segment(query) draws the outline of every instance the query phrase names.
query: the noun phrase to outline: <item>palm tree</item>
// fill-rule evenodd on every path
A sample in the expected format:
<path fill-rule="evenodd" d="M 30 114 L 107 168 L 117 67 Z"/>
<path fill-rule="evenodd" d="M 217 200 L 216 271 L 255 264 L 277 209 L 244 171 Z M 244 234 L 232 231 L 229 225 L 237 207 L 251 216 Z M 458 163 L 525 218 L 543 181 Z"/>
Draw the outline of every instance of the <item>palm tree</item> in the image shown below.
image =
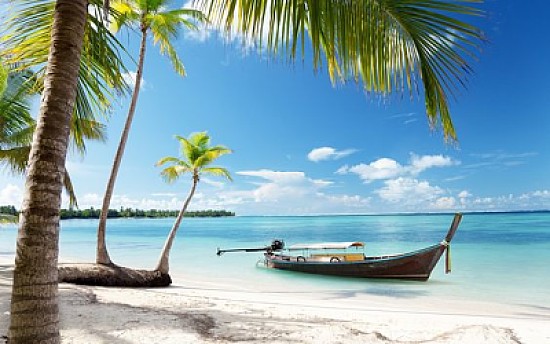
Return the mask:
<path fill-rule="evenodd" d="M 266 28 L 273 42 L 282 43 L 292 57 L 295 53 L 299 36 L 304 47 L 305 30 L 296 30 L 307 23 L 307 32 L 310 37 L 316 64 L 320 63 L 322 53 L 326 58 L 333 75 L 345 75 L 356 68 L 367 85 L 373 84 L 373 90 L 383 90 L 381 82 L 388 85 L 397 80 L 409 87 L 417 84 L 412 76 L 421 77 L 426 89 L 427 112 L 437 117 L 437 109 L 448 114 L 445 88 L 463 80 L 460 70 L 469 66 L 464 61 L 478 44 L 481 34 L 473 27 L 452 17 L 479 15 L 476 10 L 460 4 L 437 1 L 412 2 L 407 0 L 381 1 L 370 0 L 358 1 L 287 1 L 297 10 L 291 30 L 290 16 L 284 16 L 281 7 L 284 1 L 256 1 L 261 7 L 237 6 L 245 16 L 241 18 L 227 4 L 236 4 L 236 0 L 216 1 L 203 2 L 214 13 L 230 13 L 223 22 L 230 28 L 233 21 L 240 21 L 240 31 L 245 32 L 247 37 L 260 37 Z M 68 126 L 79 86 L 78 81 L 79 65 L 87 15 L 87 0 L 57 0 L 53 15 L 54 19 L 45 82 L 44 95 L 32 147 L 26 186 L 26 193 L 19 230 L 12 297 L 9 339 L 12 344 L 34 342 L 59 343 L 57 293 L 57 265 L 60 197 L 65 158 L 68 142 Z M 379 10 L 371 13 L 364 11 L 330 11 L 331 15 L 318 11 L 317 3 L 328 9 L 343 9 L 346 3 L 392 6 L 401 19 L 393 25 L 386 26 L 393 13 Z M 372 36 L 367 35 L 363 25 L 374 21 L 375 15 L 381 15 Z M 376 75 L 389 75 L 387 60 L 393 56 L 392 60 L 402 62 L 390 66 L 395 72 L 395 78 L 383 78 Z M 397 37 L 417 37 L 405 48 L 399 45 Z M 373 58 L 369 64 L 355 62 L 359 57 L 370 54 Z M 380 36 L 387 29 L 386 41 L 368 39 Z M 26 4 L 41 4 L 40 0 L 20 0 Z M 442 119 L 444 131 L 448 137 L 452 132 Z M 364 32 L 359 41 L 354 33 Z M 24 18 L 36 18 L 38 11 Z M 398 36 L 400 22 L 404 29 Z M 278 46 L 271 43 L 275 54 Z M 281 39 L 273 39 L 280 35 L 272 32 L 280 32 Z M 262 13 L 274 13 L 266 17 Z M 332 29 L 324 30 L 330 24 Z M 336 46 L 339 52 L 334 54 Z"/>
<path fill-rule="evenodd" d="M 111 3 L 114 11 L 119 15 L 114 18 L 113 25 L 114 32 L 118 31 L 124 26 L 136 26 L 141 34 L 140 50 L 135 83 L 125 125 L 120 140 L 114 159 L 103 200 L 97 235 L 97 248 L 96 263 L 107 265 L 112 264 L 107 249 L 105 241 L 106 222 L 110 204 L 117 176 L 133 119 L 141 85 L 148 33 L 152 33 L 155 44 L 159 44 L 161 53 L 168 55 L 177 73 L 184 77 L 186 71 L 171 42 L 177 35 L 179 25 L 192 29 L 197 28 L 191 19 L 200 20 L 204 19 L 201 12 L 189 9 L 165 10 L 169 0 L 116 0 Z"/>
<path fill-rule="evenodd" d="M 35 342 L 48 343 L 59 343 L 58 273 L 57 266 L 58 254 L 59 214 L 61 203 L 61 194 L 65 170 L 65 161 L 69 139 L 69 125 L 75 102 L 81 54 L 87 15 L 87 0 L 58 0 L 56 5 L 43 95 L 30 154 L 25 187 L 26 190 L 22 206 L 16 252 L 11 301 L 10 324 L 8 335 L 10 343 L 14 344 Z"/>
<path fill-rule="evenodd" d="M 210 137 L 206 132 L 192 133 L 188 139 L 178 136 L 175 137 L 180 141 L 182 158 L 169 156 L 159 160 L 156 165 L 158 166 L 170 164 L 162 170 L 161 175 L 167 182 L 172 183 L 181 176 L 188 173 L 192 174 L 192 186 L 188 195 L 170 231 L 162 251 L 156 269 L 162 274 L 168 274 L 169 270 L 169 254 L 178 229 L 189 204 L 194 194 L 201 175 L 208 174 L 225 177 L 229 180 L 233 180 L 226 168 L 210 166 L 216 159 L 226 154 L 233 153 L 230 149 L 220 145 L 210 146 Z"/>

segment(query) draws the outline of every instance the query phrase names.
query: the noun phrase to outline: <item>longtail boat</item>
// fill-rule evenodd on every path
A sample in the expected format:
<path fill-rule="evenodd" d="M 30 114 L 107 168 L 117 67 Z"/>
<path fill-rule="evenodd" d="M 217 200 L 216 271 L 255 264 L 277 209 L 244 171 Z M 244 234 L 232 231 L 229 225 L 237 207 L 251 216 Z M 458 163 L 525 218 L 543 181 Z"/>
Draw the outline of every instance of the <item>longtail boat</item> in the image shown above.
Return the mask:
<path fill-rule="evenodd" d="M 274 240 L 271 245 L 260 248 L 228 249 L 224 250 L 218 249 L 217 254 L 221 255 L 227 252 L 255 252 L 264 251 L 264 264 L 270 268 L 314 274 L 367 278 L 402 279 L 424 281 L 428 280 L 432 271 L 445 251 L 446 253 L 445 273 L 450 273 L 450 243 L 457 229 L 462 218 L 462 213 L 456 213 L 444 240 L 439 243 L 412 252 L 375 256 L 368 256 L 358 250 L 365 247 L 363 242 L 337 242 L 293 245 L 285 249 L 284 241 L 280 240 Z M 301 254 L 291 254 L 299 250 Z"/>

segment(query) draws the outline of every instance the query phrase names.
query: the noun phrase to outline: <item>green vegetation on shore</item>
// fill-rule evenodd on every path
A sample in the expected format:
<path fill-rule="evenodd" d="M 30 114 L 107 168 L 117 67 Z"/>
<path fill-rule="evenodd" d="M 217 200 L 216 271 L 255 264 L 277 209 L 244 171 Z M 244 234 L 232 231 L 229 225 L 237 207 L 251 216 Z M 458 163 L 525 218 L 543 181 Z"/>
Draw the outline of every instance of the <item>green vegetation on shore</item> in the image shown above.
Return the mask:
<path fill-rule="evenodd" d="M 109 209 L 108 214 L 108 218 L 157 218 L 174 217 L 178 216 L 179 210 L 164 210 L 152 209 L 146 210 L 127 208 L 122 208 L 119 210 L 113 209 Z M 91 207 L 87 209 L 61 209 L 60 214 L 61 219 L 86 219 L 99 218 L 100 212 L 102 210 Z M 184 217 L 220 217 L 235 216 L 235 213 L 227 210 L 216 210 L 208 209 L 210 210 L 190 211 L 185 213 Z M 0 214 L 16 216 L 20 214 L 12 204 L 8 206 L 0 206 Z"/>

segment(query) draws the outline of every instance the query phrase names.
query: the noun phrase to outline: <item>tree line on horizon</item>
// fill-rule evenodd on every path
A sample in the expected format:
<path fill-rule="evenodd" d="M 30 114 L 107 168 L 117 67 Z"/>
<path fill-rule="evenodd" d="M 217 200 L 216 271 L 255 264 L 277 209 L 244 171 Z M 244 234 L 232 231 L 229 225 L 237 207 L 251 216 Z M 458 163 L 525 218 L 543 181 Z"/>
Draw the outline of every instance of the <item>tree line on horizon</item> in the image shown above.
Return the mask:
<path fill-rule="evenodd" d="M 127 208 L 121 207 L 119 210 L 115 209 L 109 209 L 107 216 L 109 218 L 156 218 L 177 217 L 179 213 L 179 210 L 173 210 L 151 209 L 147 210 Z M 60 209 L 60 219 L 98 219 L 100 215 L 101 209 L 96 209 L 93 207 L 85 209 Z M 235 216 L 235 212 L 225 210 L 209 209 L 208 210 L 188 211 L 184 213 L 183 217 L 228 217 Z M 12 205 L 0 206 L 0 214 L 19 216 L 19 211 Z"/>

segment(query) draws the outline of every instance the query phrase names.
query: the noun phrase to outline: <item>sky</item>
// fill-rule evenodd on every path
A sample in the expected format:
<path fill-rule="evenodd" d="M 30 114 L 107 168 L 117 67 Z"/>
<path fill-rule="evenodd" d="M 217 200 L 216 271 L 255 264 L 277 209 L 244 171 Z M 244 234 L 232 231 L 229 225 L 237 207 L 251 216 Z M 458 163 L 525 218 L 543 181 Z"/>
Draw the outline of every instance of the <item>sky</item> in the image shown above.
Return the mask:
<path fill-rule="evenodd" d="M 172 184 L 164 183 L 154 162 L 165 156 L 177 156 L 179 147 L 174 135 L 187 136 L 196 131 L 208 131 L 214 144 L 222 144 L 235 151 L 217 161 L 231 172 L 234 182 L 211 176 L 203 176 L 190 209 L 223 209 L 235 211 L 237 215 L 282 215 L 361 214 L 406 212 L 504 211 L 550 209 L 550 81 L 550 45 L 548 39 L 550 26 L 545 15 L 550 9 L 550 4 L 542 0 L 524 2 L 509 0 L 488 0 L 479 6 L 487 15 L 472 21 L 485 31 L 486 38 L 467 84 L 451 102 L 450 110 L 458 137 L 458 144 L 445 143 L 441 130 L 430 130 L 422 97 L 396 96 L 385 99 L 364 92 L 361 86 L 354 83 L 333 87 L 325 70 L 314 72 L 310 55 L 292 65 L 284 60 L 270 60 L 235 43 L 229 45 L 212 32 L 184 33 L 175 44 L 189 74 L 184 78 L 177 76 L 167 58 L 159 55 L 157 46 L 149 45 L 145 63 L 144 80 L 132 129 L 117 181 L 111 208 L 180 209 L 191 185 L 189 175 Z M 100 207 L 110 169 L 130 100 L 120 98 L 108 120 L 108 141 L 104 143 L 89 142 L 85 157 L 71 152 L 67 159 L 67 168 L 73 180 L 80 208 Z M 9 175 L 5 170 L 0 176 L 0 204 L 13 204 L 19 208 L 24 190 L 24 178 Z M 125 33 L 119 38 L 136 57 L 138 36 Z"/>

